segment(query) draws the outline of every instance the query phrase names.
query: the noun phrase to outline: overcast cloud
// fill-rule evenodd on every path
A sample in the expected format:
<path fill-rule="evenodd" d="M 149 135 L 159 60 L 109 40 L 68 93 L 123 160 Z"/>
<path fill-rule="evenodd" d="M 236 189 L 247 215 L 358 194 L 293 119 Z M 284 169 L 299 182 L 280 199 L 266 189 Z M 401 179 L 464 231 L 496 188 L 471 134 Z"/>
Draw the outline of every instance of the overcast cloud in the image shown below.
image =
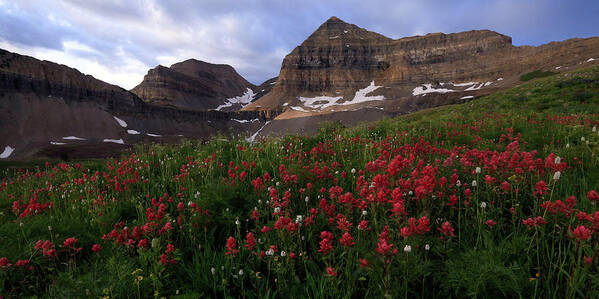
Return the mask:
<path fill-rule="evenodd" d="M 289 1 L 277 0 L 264 1 L 252 0 L 184 0 L 170 1 L 148 0 L 18 0 L 0 0 L 0 48 L 74 67 L 97 78 L 129 89 L 140 83 L 148 69 L 160 64 L 167 66 L 191 57 L 209 62 L 230 64 L 243 76 L 256 85 L 278 74 L 283 57 L 299 44 L 323 22 L 334 15 L 348 22 L 393 38 L 437 32 L 451 33 L 475 29 L 489 29 L 511 36 L 515 45 L 535 45 L 575 37 L 599 36 L 599 1 L 519 0 L 488 1 L 484 0 L 449 1 L 445 0 L 384 1 L 324 0 Z"/>

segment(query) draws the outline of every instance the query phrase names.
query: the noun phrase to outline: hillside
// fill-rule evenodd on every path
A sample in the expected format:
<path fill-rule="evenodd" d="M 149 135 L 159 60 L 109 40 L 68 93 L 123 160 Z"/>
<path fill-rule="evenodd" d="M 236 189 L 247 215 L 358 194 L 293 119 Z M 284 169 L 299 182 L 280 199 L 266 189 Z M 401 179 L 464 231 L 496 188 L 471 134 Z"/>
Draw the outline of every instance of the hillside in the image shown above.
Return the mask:
<path fill-rule="evenodd" d="M 598 147 L 599 143 L 599 67 L 594 66 L 531 80 L 523 85 L 459 104 L 439 107 L 346 129 L 332 122 L 313 136 L 288 136 L 251 143 L 243 139 L 224 140 L 216 138 L 206 143 L 188 141 L 178 145 L 140 145 L 122 158 L 3 169 L 0 187 L 0 297 L 162 296 L 173 297 L 387 297 L 591 298 L 598 297 L 599 271 L 599 193 Z"/>

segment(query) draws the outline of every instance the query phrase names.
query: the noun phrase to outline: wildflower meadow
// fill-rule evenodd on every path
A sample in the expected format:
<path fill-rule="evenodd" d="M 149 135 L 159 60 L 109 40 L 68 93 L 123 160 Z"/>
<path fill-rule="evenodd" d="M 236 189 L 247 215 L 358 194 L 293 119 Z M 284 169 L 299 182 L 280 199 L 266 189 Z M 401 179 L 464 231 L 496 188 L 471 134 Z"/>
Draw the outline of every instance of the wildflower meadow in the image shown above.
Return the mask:
<path fill-rule="evenodd" d="M 0 298 L 37 297 L 71 298 L 75 297 L 288 298 L 304 297 L 353 298 L 361 296 L 372 298 L 464 298 L 599 298 L 599 169 L 599 67 L 542 78 L 516 88 L 459 105 L 446 106 L 348 129 L 333 123 L 322 127 L 316 136 L 292 136 L 249 143 L 241 139 L 216 138 L 208 142 L 186 141 L 179 145 L 141 145 L 117 159 L 74 161 L 36 161 L 4 165 L 0 187 Z"/>

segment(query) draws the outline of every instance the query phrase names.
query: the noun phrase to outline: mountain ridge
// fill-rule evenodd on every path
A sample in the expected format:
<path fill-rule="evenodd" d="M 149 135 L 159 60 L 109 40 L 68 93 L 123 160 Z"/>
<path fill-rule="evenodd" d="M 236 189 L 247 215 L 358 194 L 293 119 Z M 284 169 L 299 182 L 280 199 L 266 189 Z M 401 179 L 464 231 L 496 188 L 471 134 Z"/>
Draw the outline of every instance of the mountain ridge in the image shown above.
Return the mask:
<path fill-rule="evenodd" d="M 413 97 L 418 88 L 434 91 L 450 91 L 452 96 L 468 96 L 510 87 L 518 83 L 517 78 L 524 73 L 537 69 L 549 70 L 559 66 L 575 67 L 589 57 L 599 56 L 599 38 L 574 39 L 537 46 L 513 46 L 511 37 L 486 29 L 445 34 L 437 33 L 392 39 L 345 22 L 338 18 L 332 17 L 319 26 L 307 39 L 295 48 L 284 58 L 276 85 L 271 92 L 247 106 L 243 110 L 286 110 L 280 117 L 295 117 L 334 112 L 338 108 L 356 109 L 375 106 L 384 109 L 392 108 L 391 100 Z M 372 82 L 381 87 L 371 96 L 384 96 L 386 101 L 371 102 L 349 107 L 340 107 L 358 91 L 367 87 Z M 326 104 L 327 109 L 313 109 L 305 104 L 307 98 L 315 100 L 320 97 L 332 105 Z M 450 84 L 449 88 L 441 85 L 454 82 L 461 84 L 471 82 L 471 86 L 459 87 Z M 429 85 L 433 88 L 420 87 Z"/>

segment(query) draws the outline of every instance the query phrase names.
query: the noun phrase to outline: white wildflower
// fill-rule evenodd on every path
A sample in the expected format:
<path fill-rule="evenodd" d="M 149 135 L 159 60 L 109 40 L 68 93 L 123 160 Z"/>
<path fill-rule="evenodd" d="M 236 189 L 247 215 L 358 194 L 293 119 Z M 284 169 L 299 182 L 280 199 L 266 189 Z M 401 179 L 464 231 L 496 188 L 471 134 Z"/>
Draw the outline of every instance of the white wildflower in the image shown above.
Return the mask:
<path fill-rule="evenodd" d="M 481 201 L 480 208 L 485 209 L 487 207 L 487 203 L 483 201 L 482 203 Z"/>
<path fill-rule="evenodd" d="M 404 248 L 404 252 L 409 253 L 410 253 L 412 249 L 410 245 L 406 245 Z"/>
<path fill-rule="evenodd" d="M 559 171 L 555 172 L 553 176 L 553 180 L 559 180 L 561 175 L 561 173 L 562 172 Z"/>
<path fill-rule="evenodd" d="M 482 173 L 481 172 L 481 168 L 480 167 L 476 167 L 475 169 L 475 173 L 478 174 Z"/>

